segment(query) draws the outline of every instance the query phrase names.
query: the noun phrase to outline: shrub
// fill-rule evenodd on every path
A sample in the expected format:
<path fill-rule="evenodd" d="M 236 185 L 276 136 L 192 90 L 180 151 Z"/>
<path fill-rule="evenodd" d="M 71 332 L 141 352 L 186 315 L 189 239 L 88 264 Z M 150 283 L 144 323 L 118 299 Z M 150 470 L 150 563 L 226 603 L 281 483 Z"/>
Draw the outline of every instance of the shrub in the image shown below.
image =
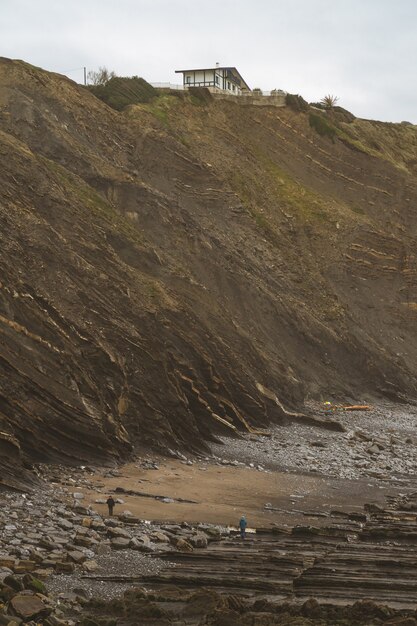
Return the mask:
<path fill-rule="evenodd" d="M 115 72 L 109 70 L 105 67 L 99 67 L 99 71 L 88 71 L 88 79 L 89 83 L 96 86 L 99 85 L 105 85 L 108 81 L 116 76 Z"/>
<path fill-rule="evenodd" d="M 113 108 L 120 111 L 129 105 L 148 102 L 159 95 L 154 87 L 153 87 L 142 78 L 136 76 L 132 77 L 114 77 L 108 80 L 105 84 L 93 85 L 87 87 L 94 95 Z"/>
<path fill-rule="evenodd" d="M 305 112 L 309 110 L 309 106 L 307 102 L 300 95 L 296 94 L 292 94 L 286 93 L 286 105 L 295 111 L 301 111 Z"/>
<path fill-rule="evenodd" d="M 312 128 L 320 135 L 330 137 L 334 142 L 334 137 L 336 133 L 336 129 L 323 115 L 310 112 L 309 119 L 309 123 Z"/>
<path fill-rule="evenodd" d="M 338 97 L 330 94 L 328 94 L 322 98 L 321 103 L 325 108 L 330 110 L 334 108 L 339 99 Z"/>
<path fill-rule="evenodd" d="M 205 87 L 192 87 L 188 90 L 191 97 L 191 101 L 195 104 L 199 104 L 199 105 L 210 102 L 213 98 L 209 90 Z"/>

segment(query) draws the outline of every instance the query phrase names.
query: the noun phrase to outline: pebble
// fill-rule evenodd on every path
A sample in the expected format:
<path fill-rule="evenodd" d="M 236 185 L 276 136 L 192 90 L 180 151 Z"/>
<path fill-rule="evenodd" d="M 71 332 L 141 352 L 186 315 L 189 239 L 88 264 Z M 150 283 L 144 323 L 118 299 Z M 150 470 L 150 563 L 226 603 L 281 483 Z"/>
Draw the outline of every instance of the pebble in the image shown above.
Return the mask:
<path fill-rule="evenodd" d="M 307 472 L 355 480 L 366 477 L 372 477 L 382 480 L 404 480 L 417 474 L 415 459 L 417 455 L 417 442 L 414 436 L 417 419 L 417 409 L 413 406 L 400 406 L 387 403 L 383 403 L 369 412 L 335 412 L 334 417 L 346 428 L 346 432 L 330 431 L 313 426 L 294 423 L 287 426 L 278 426 L 271 428 L 271 437 L 245 435 L 238 439 L 222 438 L 223 443 L 212 445 L 213 461 L 220 460 L 222 465 L 234 463 L 234 459 L 238 458 L 245 463 L 246 467 L 260 471 L 278 470 L 283 471 Z M 320 415 L 321 405 L 311 403 L 308 408 Z"/>
<path fill-rule="evenodd" d="M 120 575 L 126 576 L 155 575 L 162 569 L 170 566 L 169 562 L 158 558 L 158 553 L 174 550 L 170 537 L 175 537 L 175 543 L 189 550 L 207 547 L 209 538 L 219 538 L 228 532 L 224 529 L 213 527 L 210 534 L 210 525 L 202 529 L 198 523 L 194 528 L 188 524 L 174 525 L 164 525 L 139 520 L 133 525 L 128 523 L 132 518 L 131 512 L 125 511 L 119 517 L 105 518 L 92 509 L 78 504 L 90 487 L 85 468 L 72 469 L 43 466 L 37 470 L 40 476 L 46 479 L 42 490 L 28 494 L 2 493 L 2 506 L 0 510 L 0 581 L 11 575 L 18 576 L 30 574 L 45 582 L 52 605 L 53 615 L 57 620 L 61 611 L 80 612 L 81 608 L 73 591 L 76 587 L 89 597 L 96 596 L 108 600 L 120 597 L 132 583 L 116 583 L 103 580 L 94 580 L 90 577 Z M 58 487 L 59 473 L 63 484 L 72 485 L 69 489 Z M 165 497 L 164 502 L 171 503 L 173 499 Z M 46 480 L 53 474 L 54 483 Z M 78 485 L 75 492 L 73 485 Z"/>

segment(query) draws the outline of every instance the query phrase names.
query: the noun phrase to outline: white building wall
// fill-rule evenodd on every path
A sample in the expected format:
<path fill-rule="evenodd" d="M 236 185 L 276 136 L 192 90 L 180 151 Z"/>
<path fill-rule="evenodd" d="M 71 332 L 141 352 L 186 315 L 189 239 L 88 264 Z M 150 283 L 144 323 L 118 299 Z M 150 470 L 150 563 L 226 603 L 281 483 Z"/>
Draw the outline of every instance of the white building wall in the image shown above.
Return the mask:
<path fill-rule="evenodd" d="M 213 83 L 214 79 L 214 70 L 206 70 L 208 71 L 184 72 L 184 85 L 190 84 L 192 86 L 196 85 L 197 86 L 204 86 L 208 84 Z"/>
<path fill-rule="evenodd" d="M 227 72 L 228 71 L 224 70 L 224 77 L 225 75 L 224 85 L 223 89 L 229 94 L 235 95 L 239 95 L 241 90 L 237 84 L 229 78 L 227 78 Z"/>
<path fill-rule="evenodd" d="M 227 79 L 227 71 L 222 69 L 212 69 L 214 70 L 198 71 L 184 72 L 184 86 L 206 86 L 210 88 L 215 88 L 220 89 L 231 95 L 241 95 L 241 88 L 235 83 L 229 79 Z M 217 77 L 219 81 L 215 81 Z"/>

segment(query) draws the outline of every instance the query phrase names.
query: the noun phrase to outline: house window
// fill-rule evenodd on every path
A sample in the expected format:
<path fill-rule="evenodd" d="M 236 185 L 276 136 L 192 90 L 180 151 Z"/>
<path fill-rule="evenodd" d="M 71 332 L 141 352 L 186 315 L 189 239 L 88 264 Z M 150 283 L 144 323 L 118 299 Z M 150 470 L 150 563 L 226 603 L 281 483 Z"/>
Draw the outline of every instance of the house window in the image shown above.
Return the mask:
<path fill-rule="evenodd" d="M 235 86 L 233 83 L 232 88 L 234 92 L 235 90 Z"/>
<path fill-rule="evenodd" d="M 227 84 L 229 91 L 231 89 L 231 85 L 229 81 L 228 80 Z"/>
<path fill-rule="evenodd" d="M 218 86 L 219 83 L 219 78 L 216 74 L 215 79 L 215 81 Z"/>
<path fill-rule="evenodd" d="M 191 78 L 190 76 L 186 76 L 186 83 L 189 84 L 191 83 Z"/>

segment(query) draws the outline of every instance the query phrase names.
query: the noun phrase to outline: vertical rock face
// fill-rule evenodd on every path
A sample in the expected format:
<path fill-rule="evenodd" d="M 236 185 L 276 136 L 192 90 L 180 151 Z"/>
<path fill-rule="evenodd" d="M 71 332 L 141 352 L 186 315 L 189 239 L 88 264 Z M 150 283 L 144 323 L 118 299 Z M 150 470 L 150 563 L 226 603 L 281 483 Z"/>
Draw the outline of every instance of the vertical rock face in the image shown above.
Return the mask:
<path fill-rule="evenodd" d="M 217 433 L 262 426 L 285 415 L 281 405 L 273 400 L 275 394 L 290 408 L 301 402 L 305 393 L 319 395 L 323 388 L 340 394 L 366 391 L 413 394 L 417 346 L 414 329 L 417 306 L 415 261 L 416 217 L 412 209 L 417 198 L 415 175 L 384 160 L 354 151 L 340 141 L 327 144 L 310 130 L 305 117 L 280 109 L 278 113 L 218 102 L 194 106 L 186 99 L 168 107 L 164 124 L 155 113 L 158 103 L 116 112 L 70 81 L 22 63 L 0 60 L 0 338 L 0 474 L 7 485 L 27 479 L 24 468 L 31 461 L 117 460 L 126 457 L 136 445 L 200 448 Z M 23 470 L 12 481 L 10 469 L 20 463 Z"/>

